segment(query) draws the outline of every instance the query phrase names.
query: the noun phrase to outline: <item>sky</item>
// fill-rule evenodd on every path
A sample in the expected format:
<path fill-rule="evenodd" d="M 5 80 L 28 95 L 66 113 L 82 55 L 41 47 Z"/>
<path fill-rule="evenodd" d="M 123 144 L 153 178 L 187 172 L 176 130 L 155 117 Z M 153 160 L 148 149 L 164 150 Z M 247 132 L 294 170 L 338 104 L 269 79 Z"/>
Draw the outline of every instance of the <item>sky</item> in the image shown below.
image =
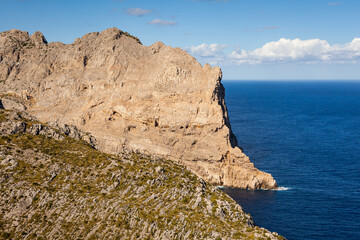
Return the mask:
<path fill-rule="evenodd" d="M 15 29 L 27 31 L 31 34 L 37 31 L 42 32 L 49 42 L 57 41 L 69 43 L 89 32 L 99 32 L 108 28 L 116 27 L 137 37 L 147 46 L 159 41 L 174 47 L 179 47 L 187 51 L 203 64 L 208 63 L 214 66 L 221 66 L 224 80 L 337 80 L 360 79 L 360 0 L 186 0 L 47 0 L 0 0 L 0 32 Z"/>

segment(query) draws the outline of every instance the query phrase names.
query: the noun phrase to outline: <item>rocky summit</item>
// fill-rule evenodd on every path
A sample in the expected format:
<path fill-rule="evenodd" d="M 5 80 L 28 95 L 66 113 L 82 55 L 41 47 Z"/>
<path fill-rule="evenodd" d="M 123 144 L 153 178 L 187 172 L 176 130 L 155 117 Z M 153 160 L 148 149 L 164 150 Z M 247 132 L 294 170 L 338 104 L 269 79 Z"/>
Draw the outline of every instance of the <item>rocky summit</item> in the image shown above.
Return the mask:
<path fill-rule="evenodd" d="M 55 42 L 49 43 L 39 31 L 30 36 L 27 32 L 15 30 L 0 33 L 0 88 L 3 104 L 17 97 L 16 107 L 25 110 L 43 122 L 59 126 L 72 125 L 84 132 L 90 133 L 96 140 L 96 147 L 107 153 L 120 153 L 126 151 L 131 151 L 169 159 L 185 166 L 191 171 L 211 184 L 250 189 L 269 188 L 277 188 L 276 182 L 270 174 L 258 170 L 238 146 L 236 138 L 232 132 L 224 99 L 225 91 L 221 81 L 222 74 L 219 67 L 203 66 L 185 51 L 167 46 L 160 42 L 147 46 L 142 45 L 138 38 L 113 27 L 100 33 L 96 32 L 87 34 L 70 44 Z"/>

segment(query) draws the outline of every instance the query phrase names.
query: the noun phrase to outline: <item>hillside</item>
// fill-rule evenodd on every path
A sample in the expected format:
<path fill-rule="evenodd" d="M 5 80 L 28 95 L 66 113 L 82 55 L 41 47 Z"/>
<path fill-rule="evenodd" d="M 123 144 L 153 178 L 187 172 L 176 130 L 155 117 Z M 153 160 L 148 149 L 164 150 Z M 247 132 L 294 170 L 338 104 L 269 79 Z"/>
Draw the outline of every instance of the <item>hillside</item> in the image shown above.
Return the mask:
<path fill-rule="evenodd" d="M 238 204 L 224 193 L 174 162 L 133 152 L 123 152 L 117 155 L 102 153 L 90 145 L 93 140 L 91 136 L 69 126 L 65 129 L 51 127 L 38 121 L 33 117 L 24 112 L 0 109 L 0 239 L 171 239 L 283 239 L 276 234 L 255 226 L 250 216 L 244 212 Z"/>

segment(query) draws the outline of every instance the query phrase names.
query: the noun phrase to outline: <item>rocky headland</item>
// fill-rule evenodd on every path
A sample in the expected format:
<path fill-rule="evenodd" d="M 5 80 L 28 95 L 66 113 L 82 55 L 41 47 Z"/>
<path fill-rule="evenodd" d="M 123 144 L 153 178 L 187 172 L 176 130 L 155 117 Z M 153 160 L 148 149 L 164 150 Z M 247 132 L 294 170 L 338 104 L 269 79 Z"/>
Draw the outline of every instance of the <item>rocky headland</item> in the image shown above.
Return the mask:
<path fill-rule="evenodd" d="M 0 93 L 3 104 L 11 103 L 16 109 L 25 111 L 34 116 L 40 121 L 57 127 L 76 126 L 80 131 L 91 133 L 93 143 L 96 148 L 106 153 L 119 154 L 128 151 L 169 159 L 182 165 L 211 184 L 242 188 L 257 189 L 261 188 L 268 189 L 277 188 L 276 182 L 270 174 L 258 170 L 238 146 L 236 138 L 232 132 L 224 99 L 225 92 L 221 82 L 221 70 L 217 67 L 203 66 L 187 53 L 179 48 L 173 48 L 158 42 L 146 47 L 134 36 L 115 28 L 111 28 L 99 33 L 89 33 L 69 44 L 57 42 L 48 43 L 39 31 L 30 36 L 26 31 L 12 30 L 0 33 Z"/>

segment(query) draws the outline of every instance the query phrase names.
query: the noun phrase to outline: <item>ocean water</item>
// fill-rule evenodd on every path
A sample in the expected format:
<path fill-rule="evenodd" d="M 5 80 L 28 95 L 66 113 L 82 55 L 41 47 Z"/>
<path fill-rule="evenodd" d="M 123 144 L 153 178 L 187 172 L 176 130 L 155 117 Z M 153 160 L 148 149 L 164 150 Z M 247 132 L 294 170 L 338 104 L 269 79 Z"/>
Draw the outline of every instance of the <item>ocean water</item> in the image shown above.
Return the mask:
<path fill-rule="evenodd" d="M 222 189 L 239 203 L 247 212 L 251 214 L 256 224 L 278 233 L 291 240 L 300 239 L 337 239 L 360 240 L 360 81 L 223 81 L 226 91 L 226 98 L 231 124 L 239 143 L 256 167 L 264 171 L 271 173 L 283 190 L 279 191 L 268 191 L 264 190 L 252 191 L 226 188 Z"/>

